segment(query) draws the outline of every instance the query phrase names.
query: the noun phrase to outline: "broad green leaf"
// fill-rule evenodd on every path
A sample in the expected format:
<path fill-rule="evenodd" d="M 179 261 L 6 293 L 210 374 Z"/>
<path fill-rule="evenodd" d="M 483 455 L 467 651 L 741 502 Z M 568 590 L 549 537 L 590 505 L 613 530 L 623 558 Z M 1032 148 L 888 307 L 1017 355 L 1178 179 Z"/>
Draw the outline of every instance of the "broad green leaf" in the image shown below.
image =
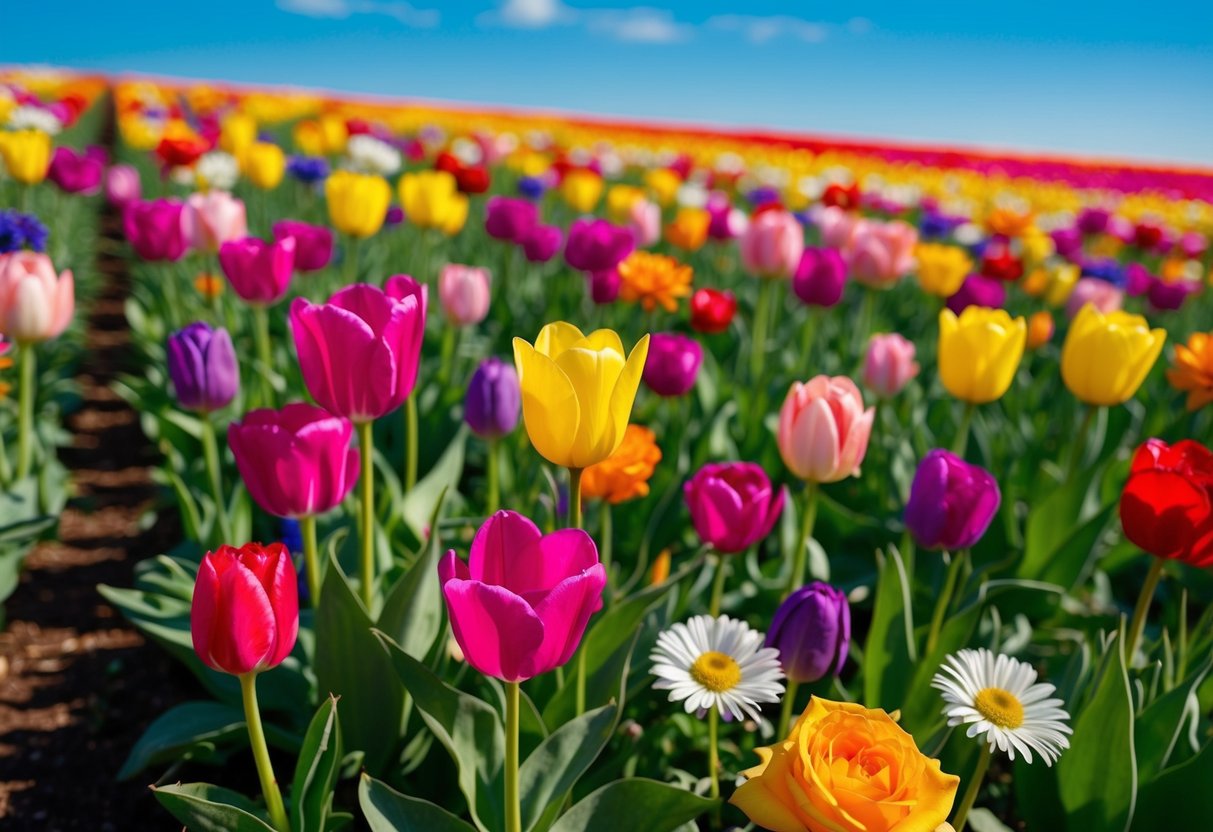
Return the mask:
<path fill-rule="evenodd" d="M 463 425 L 435 465 L 405 496 L 401 510 L 403 517 L 413 534 L 421 541 L 427 538 L 425 525 L 432 515 L 435 506 L 443 495 L 456 492 L 464 467 L 464 454 L 468 429 Z"/>
<path fill-rule="evenodd" d="M 1092 548 L 1102 532 L 1115 507 L 1115 501 L 1108 501 L 1093 510 L 1086 507 L 1091 484 L 1101 470 L 1101 465 L 1080 470 L 1074 479 L 1034 505 L 1028 516 L 1025 550 L 1016 573 L 1020 577 L 1051 582 L 1069 588 L 1080 575 Z"/>
<path fill-rule="evenodd" d="M 1213 655 L 1188 681 L 1163 695 L 1146 707 L 1135 722 L 1135 735 L 1140 783 L 1145 784 L 1166 767 L 1170 758 L 1181 739 L 1185 726 L 1189 721 L 1188 713 L 1194 708 L 1196 716 L 1200 715 L 1200 708 L 1196 693 L 1213 665 Z"/>
<path fill-rule="evenodd" d="M 476 832 L 472 826 L 431 802 L 401 794 L 383 783 L 363 773 L 359 787 L 359 804 L 372 832 Z"/>
<path fill-rule="evenodd" d="M 1112 653 L 1090 702 L 1077 717 L 1070 748 L 1063 753 L 1057 765 L 1060 799 L 1067 812 L 1067 827 L 1073 832 L 1125 832 L 1133 819 L 1137 785 L 1137 770 L 1134 740 L 1134 706 L 1118 633 L 1110 637 L 1106 649 Z"/>
<path fill-rule="evenodd" d="M 599 755 L 610 739 L 618 714 L 616 705 L 608 705 L 588 712 L 558 728 L 530 754 L 520 768 L 520 787 L 523 830 L 530 830 L 535 826 L 553 800 L 562 800 Z"/>
<path fill-rule="evenodd" d="M 398 677 L 414 700 L 429 728 L 447 750 L 457 767 L 459 786 L 467 800 L 473 819 L 480 828 L 495 832 L 501 828 L 503 792 L 504 733 L 499 715 L 491 705 L 476 697 L 451 687 L 436 676 L 429 668 L 406 653 L 402 648 L 383 633 L 376 633 Z M 379 685 L 387 681 L 380 677 Z"/>
<path fill-rule="evenodd" d="M 196 757 L 198 752 L 212 751 L 218 745 L 243 743 L 246 731 L 245 720 L 242 710 L 217 702 L 206 701 L 182 703 L 161 714 L 146 730 L 136 743 L 117 775 L 119 780 L 127 780 L 152 765 L 174 761 L 188 754 Z"/>
<path fill-rule="evenodd" d="M 202 783 L 172 785 L 152 788 L 154 795 L 167 810 L 191 832 L 274 832 L 273 827 L 262 819 L 260 810 L 244 796 L 226 789 Z"/>
<path fill-rule="evenodd" d="M 420 555 L 406 573 L 398 579 L 389 592 L 379 616 L 377 628 L 389 636 L 414 658 L 424 659 L 442 630 L 443 604 L 437 569 L 441 548 L 438 520 L 447 491 L 444 487 L 433 506 L 429 524 L 430 536 Z"/>
<path fill-rule="evenodd" d="M 910 682 L 903 700 L 901 721 L 904 728 L 915 736 L 919 742 L 924 741 L 934 728 L 944 722 L 942 712 L 944 703 L 939 691 L 931 686 L 931 681 L 942 665 L 947 655 L 968 645 L 980 619 L 983 607 L 980 602 L 975 602 L 959 610 L 944 621 L 935 649 L 914 665 Z"/>
<path fill-rule="evenodd" d="M 324 832 L 332 798 L 333 789 L 337 779 L 342 759 L 341 737 L 336 698 L 331 695 L 322 702 L 307 731 L 297 761 L 291 794 L 291 832 Z"/>
<path fill-rule="evenodd" d="M 340 721 L 343 745 L 346 751 L 363 751 L 365 768 L 372 773 L 383 771 L 399 743 L 403 717 L 404 694 L 399 685 L 391 684 L 392 666 L 372 630 L 372 623 L 360 600 L 353 593 L 335 558 L 331 558 L 315 619 L 316 642 L 315 671 L 321 695 L 335 694 L 341 698 L 343 717 Z"/>
<path fill-rule="evenodd" d="M 701 797 L 680 787 L 645 778 L 630 778 L 609 783 L 593 792 L 576 804 L 555 823 L 550 832 L 620 832 L 624 830 L 643 830 L 647 832 L 670 832 L 714 808 L 718 801 Z"/>
<path fill-rule="evenodd" d="M 1209 788 L 1213 780 L 1213 743 L 1206 743 L 1200 753 L 1183 763 L 1165 770 L 1151 781 L 1141 786 L 1132 829 L 1136 832 L 1154 832 L 1159 829 L 1182 830 L 1208 830 L 1213 813 L 1213 789 Z"/>
<path fill-rule="evenodd" d="M 867 706 L 892 710 L 900 707 L 916 660 L 910 580 L 900 555 L 895 547 L 890 547 L 887 556 L 878 556 L 878 576 L 871 624 L 864 650 L 863 676 L 864 680 L 864 701 Z"/>

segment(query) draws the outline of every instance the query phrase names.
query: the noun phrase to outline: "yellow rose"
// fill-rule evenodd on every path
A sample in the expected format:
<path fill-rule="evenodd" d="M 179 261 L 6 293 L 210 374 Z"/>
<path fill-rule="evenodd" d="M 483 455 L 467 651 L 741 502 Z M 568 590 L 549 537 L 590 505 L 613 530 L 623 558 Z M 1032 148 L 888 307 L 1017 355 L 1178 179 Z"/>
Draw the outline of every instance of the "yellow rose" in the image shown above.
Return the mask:
<path fill-rule="evenodd" d="M 627 356 L 617 332 L 605 328 L 586 335 L 569 323 L 559 322 L 544 326 L 533 345 L 518 337 L 512 341 L 522 395 L 522 410 L 527 433 L 537 452 L 554 464 L 571 469 L 582 469 L 603 461 L 618 449 L 624 437 L 647 356 L 649 336 L 644 335 Z"/>
<path fill-rule="evenodd" d="M 1013 319 L 1005 310 L 969 306 L 958 317 L 949 309 L 942 310 L 939 317 L 940 331 L 938 347 L 939 372 L 943 385 L 952 396 L 972 404 L 982 404 L 996 400 L 1005 394 L 1013 379 L 1023 354 L 1026 340 L 1026 322 L 1022 317 Z"/>
<path fill-rule="evenodd" d="M 1084 403 L 1099 406 L 1111 406 L 1123 403 L 1135 394 L 1157 359 L 1165 342 L 1166 334 L 1164 329 L 1151 330 L 1145 317 L 1120 311 L 1103 314 L 1088 303 L 1079 312 L 1071 324 L 1062 349 L 1061 366 L 1063 380 L 1069 390 Z"/>
<path fill-rule="evenodd" d="M 813 697 L 786 740 L 774 746 L 756 749 L 763 762 L 742 774 L 748 778 L 730 799 L 758 826 L 777 832 L 934 832 L 949 817 L 960 778 L 941 772 L 939 761 L 924 756 L 911 738 L 886 712 Z"/>

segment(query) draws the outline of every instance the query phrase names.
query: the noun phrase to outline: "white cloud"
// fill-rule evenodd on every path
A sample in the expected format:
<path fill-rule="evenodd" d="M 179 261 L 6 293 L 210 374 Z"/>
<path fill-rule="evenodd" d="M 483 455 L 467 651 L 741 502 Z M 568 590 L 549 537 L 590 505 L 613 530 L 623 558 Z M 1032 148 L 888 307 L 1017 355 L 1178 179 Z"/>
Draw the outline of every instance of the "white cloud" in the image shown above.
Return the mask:
<path fill-rule="evenodd" d="M 418 9 L 403 0 L 277 0 L 278 7 L 284 11 L 310 17 L 343 19 L 360 14 L 378 14 L 393 18 L 405 26 L 416 28 L 434 28 L 440 23 L 440 11 L 433 9 Z"/>
<path fill-rule="evenodd" d="M 636 7 L 627 9 L 591 11 L 587 13 L 587 27 L 590 31 L 603 33 L 618 40 L 641 43 L 672 43 L 686 40 L 693 36 L 694 27 L 678 22 L 669 11 L 645 7 Z"/>
<path fill-rule="evenodd" d="M 787 36 L 811 43 L 818 43 L 824 41 L 828 33 L 827 25 L 786 15 L 763 16 L 741 15 L 720 15 L 709 18 L 704 25 L 714 29 L 741 33 L 752 44 L 762 44 L 781 36 Z"/>
<path fill-rule="evenodd" d="M 500 25 L 508 27 L 537 29 L 576 21 L 578 13 L 560 0 L 505 0 L 496 10 L 485 12 L 477 17 L 477 24 L 488 26 Z"/>

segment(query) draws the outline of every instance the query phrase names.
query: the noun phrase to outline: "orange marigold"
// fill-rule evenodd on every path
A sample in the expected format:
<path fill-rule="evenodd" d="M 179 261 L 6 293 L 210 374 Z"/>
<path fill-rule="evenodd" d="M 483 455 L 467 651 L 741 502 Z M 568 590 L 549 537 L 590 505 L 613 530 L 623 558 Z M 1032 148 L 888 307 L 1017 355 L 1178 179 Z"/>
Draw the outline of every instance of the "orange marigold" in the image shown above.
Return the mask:
<path fill-rule="evenodd" d="M 672 257 L 634 250 L 617 268 L 620 279 L 620 298 L 625 301 L 639 301 L 646 311 L 651 311 L 659 304 L 669 312 L 677 311 L 678 299 L 690 296 L 693 271 L 690 266 L 680 263 Z"/>
<path fill-rule="evenodd" d="M 601 462 L 586 468 L 582 473 L 581 492 L 584 499 L 602 499 L 611 504 L 615 504 L 649 495 L 649 480 L 662 456 L 661 450 L 657 447 L 653 431 L 640 425 L 630 424 L 627 428 L 621 445 L 613 454 Z"/>
<path fill-rule="evenodd" d="M 1188 411 L 1198 410 L 1213 401 L 1213 333 L 1198 333 L 1191 334 L 1186 345 L 1180 344 L 1176 345 L 1173 365 L 1166 370 L 1166 377 L 1171 386 L 1188 394 L 1186 404 Z"/>

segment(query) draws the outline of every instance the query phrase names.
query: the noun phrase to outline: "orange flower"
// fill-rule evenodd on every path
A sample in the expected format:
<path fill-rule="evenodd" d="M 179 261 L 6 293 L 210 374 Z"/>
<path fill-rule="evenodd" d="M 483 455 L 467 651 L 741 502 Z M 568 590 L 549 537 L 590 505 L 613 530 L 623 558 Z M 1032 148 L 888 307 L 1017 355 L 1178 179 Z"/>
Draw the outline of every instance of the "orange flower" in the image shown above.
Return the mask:
<path fill-rule="evenodd" d="M 1021 236 L 1032 223 L 1033 219 L 1031 211 L 1020 213 L 1007 208 L 996 208 L 988 216 L 986 220 L 987 229 L 992 233 L 1013 237 Z"/>
<path fill-rule="evenodd" d="M 1176 389 L 1188 393 L 1186 405 L 1189 411 L 1198 410 L 1213 401 L 1213 333 L 1198 333 L 1191 334 L 1186 345 L 1176 345 L 1173 365 L 1166 372 L 1167 381 Z"/>
<path fill-rule="evenodd" d="M 621 281 L 620 298 L 625 301 L 639 301 L 646 311 L 651 311 L 659 304 L 669 312 L 677 311 L 678 299 L 689 296 L 691 291 L 692 268 L 670 257 L 643 251 L 634 251 L 618 267 L 618 273 Z"/>
<path fill-rule="evenodd" d="M 215 275 L 207 273 L 201 273 L 195 278 L 194 285 L 196 290 L 207 300 L 211 300 L 217 297 L 223 292 L 224 282 L 221 278 Z"/>
<path fill-rule="evenodd" d="M 1028 323 L 1027 350 L 1036 350 L 1051 340 L 1055 330 L 1055 323 L 1051 313 L 1043 310 L 1033 313 L 1029 318 Z"/>
<path fill-rule="evenodd" d="M 663 455 L 655 442 L 655 435 L 650 429 L 634 424 L 630 424 L 618 449 L 604 460 L 585 469 L 582 474 L 581 486 L 583 499 L 603 499 L 612 504 L 617 504 L 628 500 L 647 496 L 649 492 L 649 480 Z"/>
<path fill-rule="evenodd" d="M 676 214 L 672 222 L 666 225 L 666 238 L 674 246 L 687 251 L 696 251 L 702 247 L 706 241 L 710 225 L 711 217 L 708 211 L 698 208 L 682 208 Z"/>
<path fill-rule="evenodd" d="M 7 370 L 12 366 L 13 362 L 11 358 L 4 354 L 7 350 L 8 344 L 0 338 L 0 370 Z M 0 381 L 0 400 L 5 399 L 11 389 L 11 385 L 4 381 Z"/>
<path fill-rule="evenodd" d="M 671 554 L 669 549 L 663 549 L 655 560 L 650 570 L 650 583 L 655 586 L 662 584 L 669 578 L 671 567 Z"/>

